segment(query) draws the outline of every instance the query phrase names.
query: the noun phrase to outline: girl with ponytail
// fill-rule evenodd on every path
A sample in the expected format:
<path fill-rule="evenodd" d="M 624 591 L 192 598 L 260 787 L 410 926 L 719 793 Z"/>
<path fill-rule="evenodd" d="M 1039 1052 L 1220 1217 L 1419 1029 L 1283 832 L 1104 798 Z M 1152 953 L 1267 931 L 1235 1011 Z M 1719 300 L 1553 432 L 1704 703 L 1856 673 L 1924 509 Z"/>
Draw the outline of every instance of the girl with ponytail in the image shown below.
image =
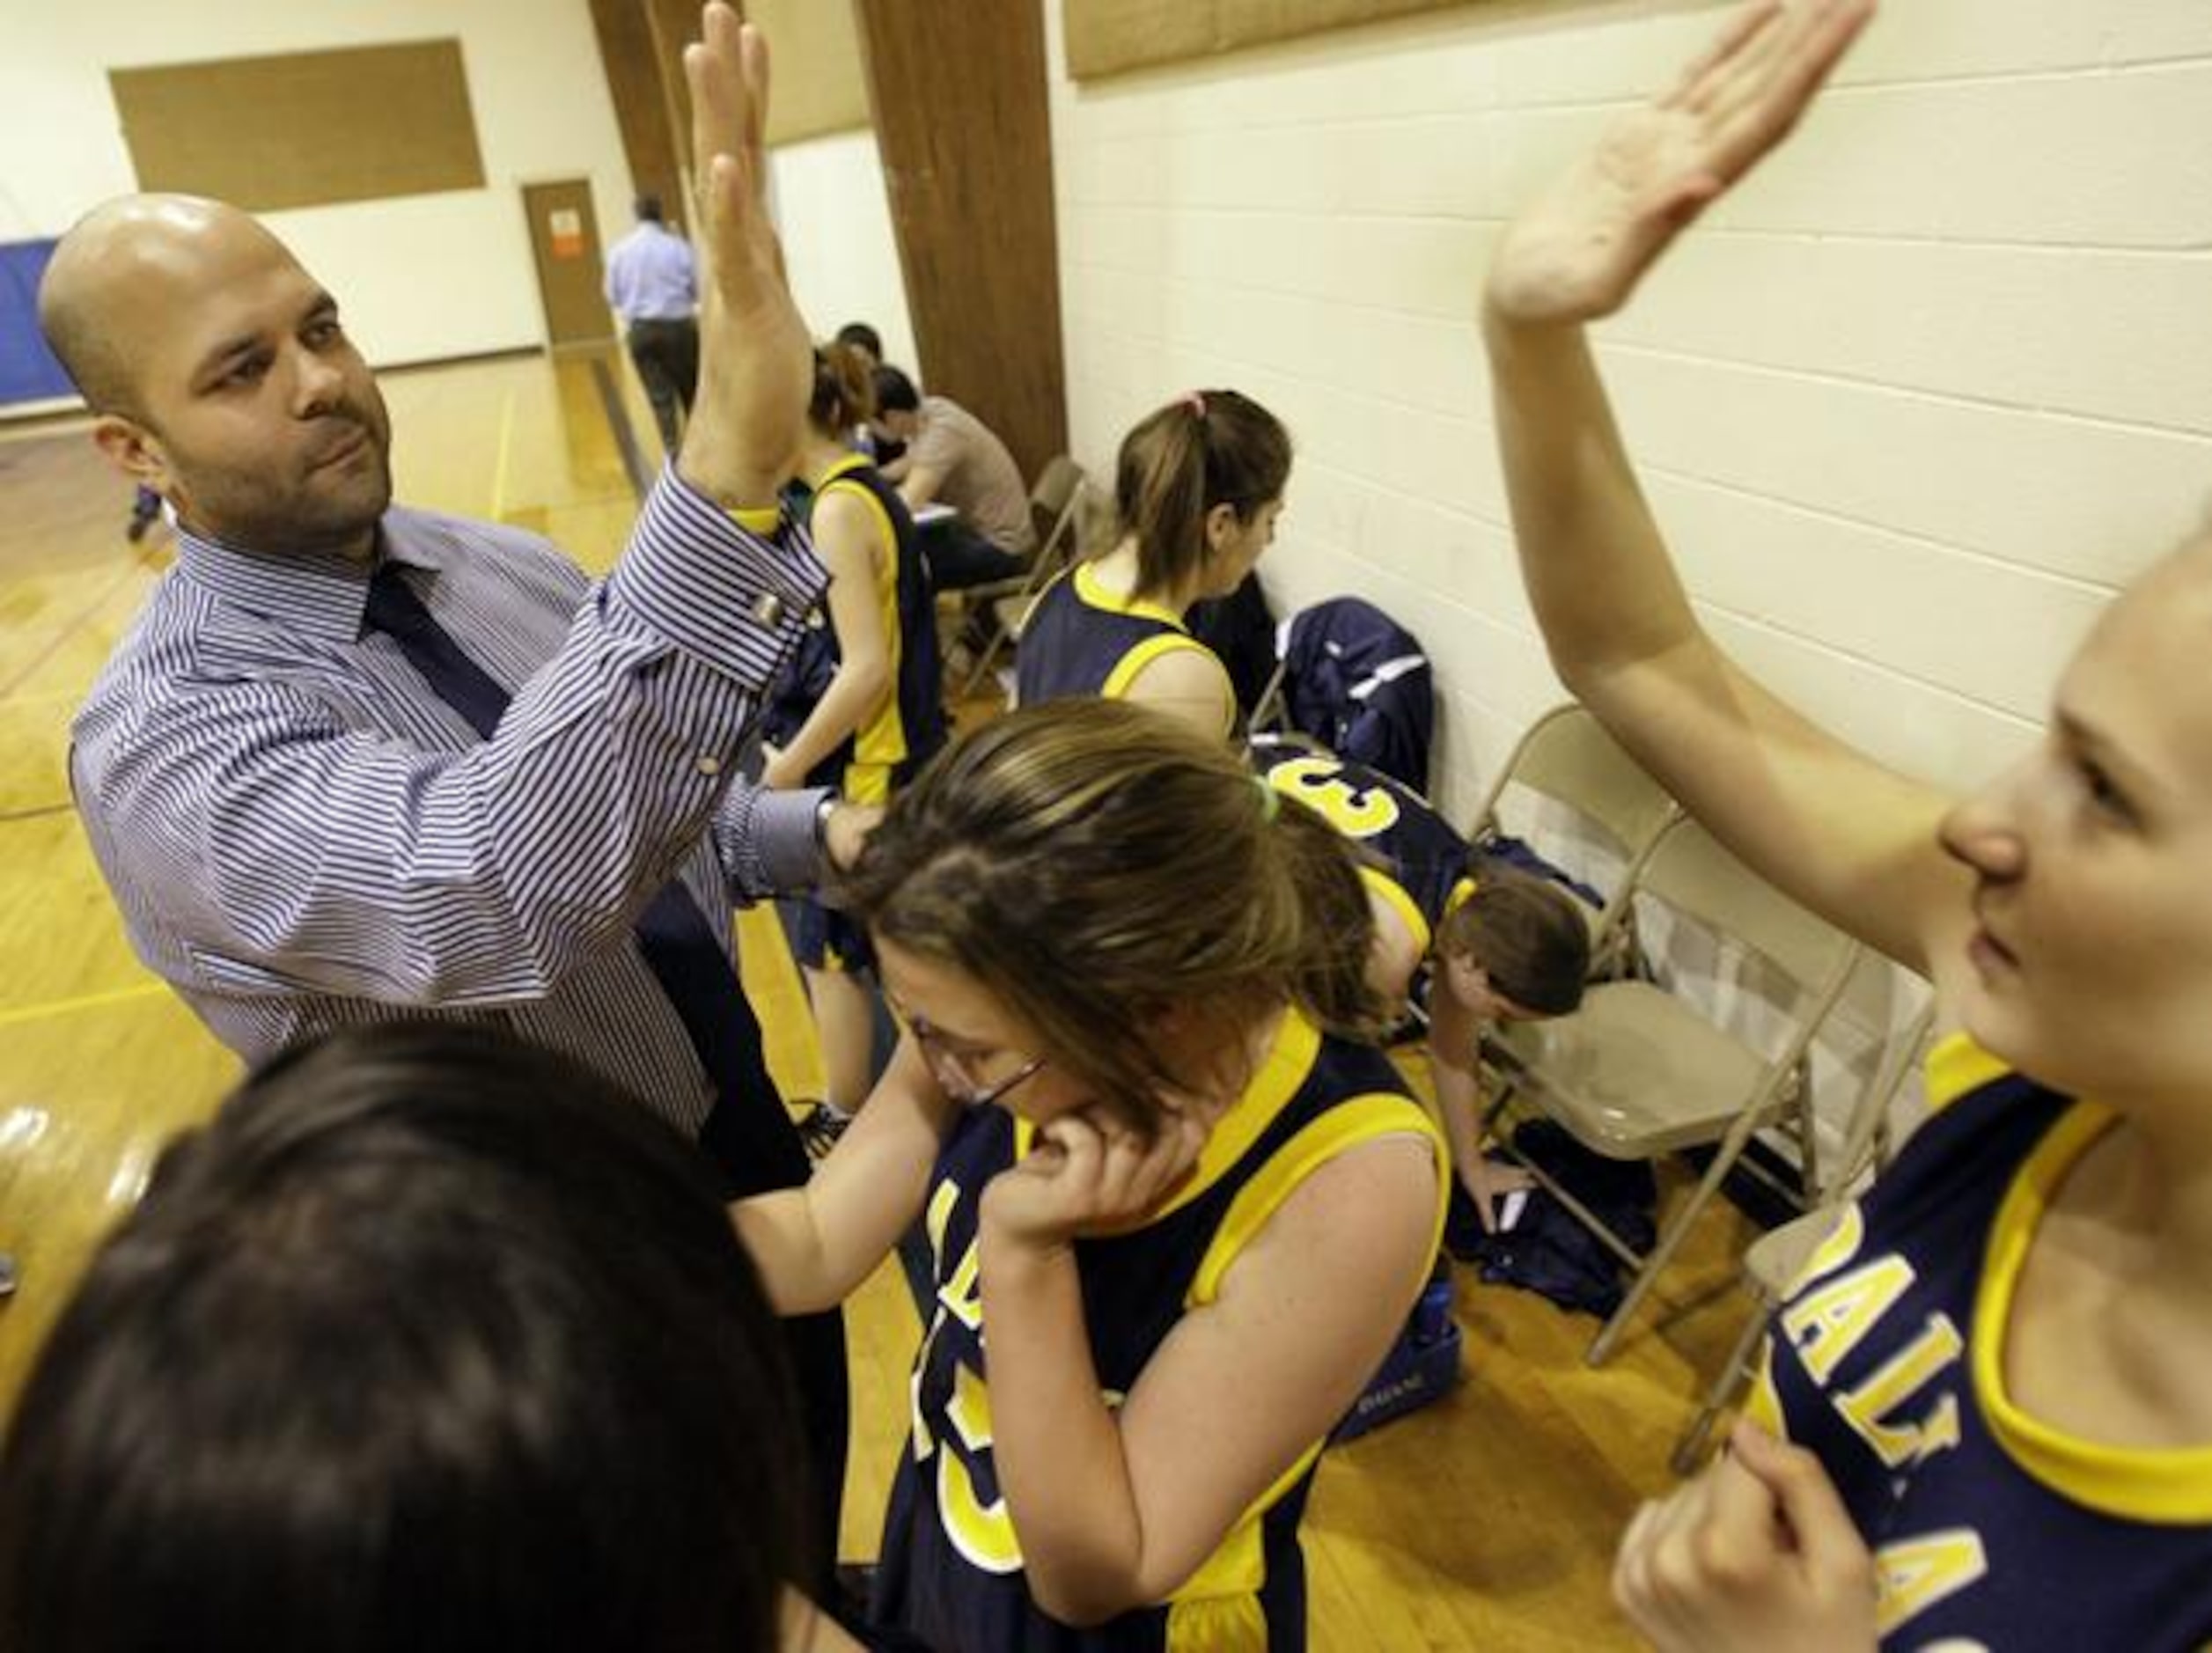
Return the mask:
<path fill-rule="evenodd" d="M 1382 1010 L 1365 978 L 1372 920 L 1352 851 L 1323 819 L 1253 778 L 1225 745 L 1145 708 L 1074 699 L 1014 712 L 958 742 L 898 799 L 842 883 L 841 898 L 867 924 L 905 1037 L 883 1084 L 809 1186 L 742 1203 L 737 1220 L 784 1313 L 830 1306 L 857 1285 L 919 1210 L 933 1250 L 936 1313 L 916 1361 L 911 1439 L 892 1495 L 878 1578 L 878 1616 L 928 1645 L 973 1649 L 1119 1649 L 1176 1645 L 1282 1649 L 1305 1646 L 1297 1522 L 1321 1444 L 1382 1360 L 1427 1275 L 1440 1230 L 1446 1155 L 1387 1060 L 1363 1042 Z"/>
<path fill-rule="evenodd" d="M 771 749 L 762 779 L 771 788 L 834 786 L 849 802 L 880 805 L 937 750 L 945 736 L 933 593 L 914 524 L 896 489 L 844 438 L 873 413 L 872 382 L 867 361 L 854 346 L 841 342 L 819 347 L 797 476 L 812 490 L 811 526 L 814 546 L 832 577 L 822 614 L 816 616 L 772 699 L 763 724 Z M 827 1094 L 799 1124 L 811 1156 L 826 1153 L 868 1091 L 873 1022 L 872 999 L 860 976 L 870 966 L 864 935 L 841 914 L 810 897 L 800 902 L 795 942 L 825 1057 Z"/>
<path fill-rule="evenodd" d="M 1259 404 L 1231 389 L 1188 392 L 1131 430 L 1121 447 L 1115 481 L 1117 535 L 1109 551 L 1069 570 L 1043 594 L 1023 628 L 1015 698 L 1023 706 L 1076 694 L 1154 703 L 1214 737 L 1230 733 L 1237 709 L 1223 662 L 1187 630 L 1186 615 L 1194 602 L 1233 592 L 1273 540 L 1290 468 L 1291 442 L 1281 422 Z"/>

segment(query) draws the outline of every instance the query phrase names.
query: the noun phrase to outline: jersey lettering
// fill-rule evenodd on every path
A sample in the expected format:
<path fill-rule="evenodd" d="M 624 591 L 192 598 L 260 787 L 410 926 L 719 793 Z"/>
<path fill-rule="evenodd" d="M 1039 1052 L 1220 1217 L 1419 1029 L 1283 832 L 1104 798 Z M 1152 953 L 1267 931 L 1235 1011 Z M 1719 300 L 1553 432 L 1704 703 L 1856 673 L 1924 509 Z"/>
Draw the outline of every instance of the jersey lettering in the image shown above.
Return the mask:
<path fill-rule="evenodd" d="M 1958 1445 L 1959 1439 L 1958 1407 L 1955 1395 L 1943 1394 L 1924 1422 L 1888 1422 L 1914 1395 L 1958 1360 L 1964 1341 L 1947 1313 L 1931 1315 L 1920 1334 L 1857 1387 L 1835 1398 L 1836 1411 L 1892 1469 Z"/>
<path fill-rule="evenodd" d="M 964 1557 L 979 1569 L 996 1574 L 1011 1573 L 1022 1566 L 1022 1557 L 1003 1495 L 986 1502 L 978 1494 L 968 1462 L 986 1459 L 994 1441 L 986 1386 L 967 1365 L 957 1365 L 953 1395 L 946 1410 L 962 1450 L 946 1450 L 939 1453 L 938 1503 L 944 1532 Z"/>
<path fill-rule="evenodd" d="M 1981 1540 L 1975 1532 L 1962 1527 L 1883 1546 L 1875 1556 L 1880 1591 L 1877 1610 L 1878 1633 L 1885 1638 L 1922 1612 L 1984 1577 L 1988 1570 Z"/>
<path fill-rule="evenodd" d="M 1910 1287 L 1914 1277 L 1911 1266 L 1901 1256 L 1889 1255 L 1843 1275 L 1804 1294 L 1783 1308 L 1780 1323 L 1814 1382 L 1826 1385 L 1836 1370 Z"/>
<path fill-rule="evenodd" d="M 1273 765 L 1267 777 L 1271 787 L 1321 814 L 1340 834 L 1357 840 L 1378 836 L 1396 824 L 1401 813 L 1398 802 L 1385 787 L 1363 787 L 1351 781 L 1334 760 L 1307 755 Z"/>

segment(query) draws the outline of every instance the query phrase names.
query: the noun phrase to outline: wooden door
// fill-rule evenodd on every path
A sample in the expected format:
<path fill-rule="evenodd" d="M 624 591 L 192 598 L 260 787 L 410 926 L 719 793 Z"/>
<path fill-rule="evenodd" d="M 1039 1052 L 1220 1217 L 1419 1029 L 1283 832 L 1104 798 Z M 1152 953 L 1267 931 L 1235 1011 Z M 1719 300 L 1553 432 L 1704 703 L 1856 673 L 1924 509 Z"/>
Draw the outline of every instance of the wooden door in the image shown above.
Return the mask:
<path fill-rule="evenodd" d="M 603 344 L 614 337 L 614 322 L 604 297 L 601 250 L 588 180 L 578 179 L 523 186 L 523 198 L 547 325 L 547 344 L 553 349 Z"/>

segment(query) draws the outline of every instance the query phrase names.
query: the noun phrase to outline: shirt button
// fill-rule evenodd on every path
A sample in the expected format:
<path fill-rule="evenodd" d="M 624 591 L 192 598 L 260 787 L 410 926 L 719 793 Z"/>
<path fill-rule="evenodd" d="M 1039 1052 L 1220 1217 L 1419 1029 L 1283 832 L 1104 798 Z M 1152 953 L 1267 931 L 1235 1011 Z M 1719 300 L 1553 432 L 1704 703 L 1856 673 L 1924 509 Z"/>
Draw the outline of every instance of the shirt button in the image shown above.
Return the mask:
<path fill-rule="evenodd" d="M 719 775 L 723 768 L 722 760 L 712 754 L 702 754 L 696 759 L 694 767 L 698 774 L 708 778 L 712 778 Z"/>
<path fill-rule="evenodd" d="M 763 628 L 773 628 L 779 627 L 783 622 L 786 608 L 781 595 L 772 591 L 761 593 L 753 602 L 750 611 L 753 620 Z"/>

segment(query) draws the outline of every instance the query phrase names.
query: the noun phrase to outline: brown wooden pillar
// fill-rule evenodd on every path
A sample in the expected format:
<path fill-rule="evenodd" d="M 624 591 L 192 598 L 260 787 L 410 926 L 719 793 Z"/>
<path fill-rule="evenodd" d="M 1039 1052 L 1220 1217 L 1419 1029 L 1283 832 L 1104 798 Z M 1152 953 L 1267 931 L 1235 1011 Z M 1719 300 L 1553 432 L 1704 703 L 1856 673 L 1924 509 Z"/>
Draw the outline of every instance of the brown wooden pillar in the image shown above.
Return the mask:
<path fill-rule="evenodd" d="M 966 406 L 1004 439 L 1029 479 L 1067 444 L 1066 416 L 1045 43 L 1040 0 L 856 0 L 875 127 L 924 386 Z"/>

